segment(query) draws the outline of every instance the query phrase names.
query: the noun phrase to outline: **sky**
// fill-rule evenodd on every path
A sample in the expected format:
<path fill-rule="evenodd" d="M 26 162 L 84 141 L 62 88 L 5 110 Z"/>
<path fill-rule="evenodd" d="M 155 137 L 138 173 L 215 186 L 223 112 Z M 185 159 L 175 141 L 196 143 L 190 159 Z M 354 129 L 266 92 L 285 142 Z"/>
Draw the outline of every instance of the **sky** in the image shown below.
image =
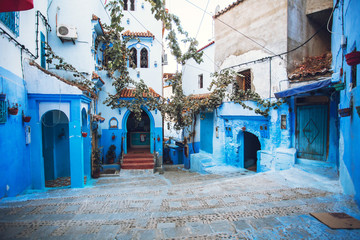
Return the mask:
<path fill-rule="evenodd" d="M 216 7 L 219 6 L 220 11 L 225 8 L 236 0 L 166 0 L 166 7 L 169 11 L 171 13 L 176 15 L 180 18 L 183 29 L 187 31 L 190 37 L 193 37 L 197 39 L 199 43 L 199 48 L 203 47 L 213 40 L 213 21 L 212 16 L 214 15 Z M 176 64 L 170 55 L 168 51 L 168 55 L 169 65 L 164 67 L 164 72 L 175 72 L 177 68 Z M 205 8 L 207 13 L 204 14 Z"/>

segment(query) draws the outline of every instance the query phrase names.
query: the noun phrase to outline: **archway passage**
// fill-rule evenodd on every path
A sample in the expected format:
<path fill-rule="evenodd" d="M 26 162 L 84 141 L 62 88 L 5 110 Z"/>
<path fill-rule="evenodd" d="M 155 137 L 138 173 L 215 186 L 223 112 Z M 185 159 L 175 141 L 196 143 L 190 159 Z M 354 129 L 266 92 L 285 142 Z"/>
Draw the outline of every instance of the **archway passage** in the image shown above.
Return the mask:
<path fill-rule="evenodd" d="M 69 121 L 66 115 L 61 111 L 57 110 L 53 110 L 44 114 L 41 120 L 42 124 L 42 147 L 44 162 L 45 186 L 48 187 L 53 187 L 68 186 L 71 184 L 70 175 L 70 159 L 69 136 Z"/>
<path fill-rule="evenodd" d="M 258 137 L 253 134 L 248 132 L 244 132 L 244 168 L 245 168 L 252 171 L 257 171 L 257 151 L 262 149 L 258 138 Z"/>
<path fill-rule="evenodd" d="M 140 120 L 136 119 L 135 114 L 131 112 L 126 122 L 127 132 L 127 154 L 124 156 L 123 161 L 121 168 L 124 169 L 153 169 L 154 165 L 153 155 L 150 152 L 151 139 L 150 128 L 150 119 L 148 115 L 145 111 L 142 111 Z"/>

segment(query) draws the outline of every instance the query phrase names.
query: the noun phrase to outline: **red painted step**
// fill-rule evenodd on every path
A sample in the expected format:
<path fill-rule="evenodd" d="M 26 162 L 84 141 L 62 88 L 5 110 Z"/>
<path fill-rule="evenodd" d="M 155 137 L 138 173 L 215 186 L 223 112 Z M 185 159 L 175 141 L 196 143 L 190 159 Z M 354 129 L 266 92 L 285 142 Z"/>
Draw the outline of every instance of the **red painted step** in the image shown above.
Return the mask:
<path fill-rule="evenodd" d="M 154 167 L 154 163 L 153 156 L 150 152 L 149 154 L 149 149 L 145 150 L 138 149 L 136 150 L 130 150 L 129 149 L 128 154 L 124 155 L 123 160 L 123 162 L 121 166 L 122 169 L 153 169 Z"/>

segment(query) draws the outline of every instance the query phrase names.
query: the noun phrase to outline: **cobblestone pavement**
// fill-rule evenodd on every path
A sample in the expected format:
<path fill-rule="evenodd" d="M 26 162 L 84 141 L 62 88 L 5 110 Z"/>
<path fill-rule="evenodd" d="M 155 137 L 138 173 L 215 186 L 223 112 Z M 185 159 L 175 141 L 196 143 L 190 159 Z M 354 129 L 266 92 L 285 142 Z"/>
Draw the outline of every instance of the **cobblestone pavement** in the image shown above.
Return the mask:
<path fill-rule="evenodd" d="M 308 214 L 312 212 L 344 212 L 360 219 L 359 211 L 352 198 L 342 195 L 337 179 L 307 172 L 297 168 L 284 171 L 255 174 L 251 172 L 243 172 L 219 175 L 202 175 L 178 169 L 170 169 L 162 175 L 139 171 L 121 171 L 120 176 L 103 178 L 93 181 L 92 186 L 81 189 L 59 189 L 42 192 L 35 192 L 14 198 L 5 198 L 0 201 L 0 239 L 173 239 L 360 239 L 360 230 L 332 230 Z"/>

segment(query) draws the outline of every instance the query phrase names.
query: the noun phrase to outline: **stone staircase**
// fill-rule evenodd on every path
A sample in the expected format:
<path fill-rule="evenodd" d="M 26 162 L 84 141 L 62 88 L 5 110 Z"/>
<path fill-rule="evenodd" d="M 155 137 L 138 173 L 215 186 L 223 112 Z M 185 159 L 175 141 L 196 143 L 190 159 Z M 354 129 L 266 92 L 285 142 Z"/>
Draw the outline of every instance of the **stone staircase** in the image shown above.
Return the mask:
<path fill-rule="evenodd" d="M 126 170 L 135 169 L 143 169 L 141 170 L 148 169 L 154 169 L 154 162 L 153 155 L 149 152 L 148 148 L 147 150 L 130 150 L 129 149 L 128 154 L 124 155 L 123 160 L 123 162 L 121 166 L 121 169 L 128 169 Z"/>

